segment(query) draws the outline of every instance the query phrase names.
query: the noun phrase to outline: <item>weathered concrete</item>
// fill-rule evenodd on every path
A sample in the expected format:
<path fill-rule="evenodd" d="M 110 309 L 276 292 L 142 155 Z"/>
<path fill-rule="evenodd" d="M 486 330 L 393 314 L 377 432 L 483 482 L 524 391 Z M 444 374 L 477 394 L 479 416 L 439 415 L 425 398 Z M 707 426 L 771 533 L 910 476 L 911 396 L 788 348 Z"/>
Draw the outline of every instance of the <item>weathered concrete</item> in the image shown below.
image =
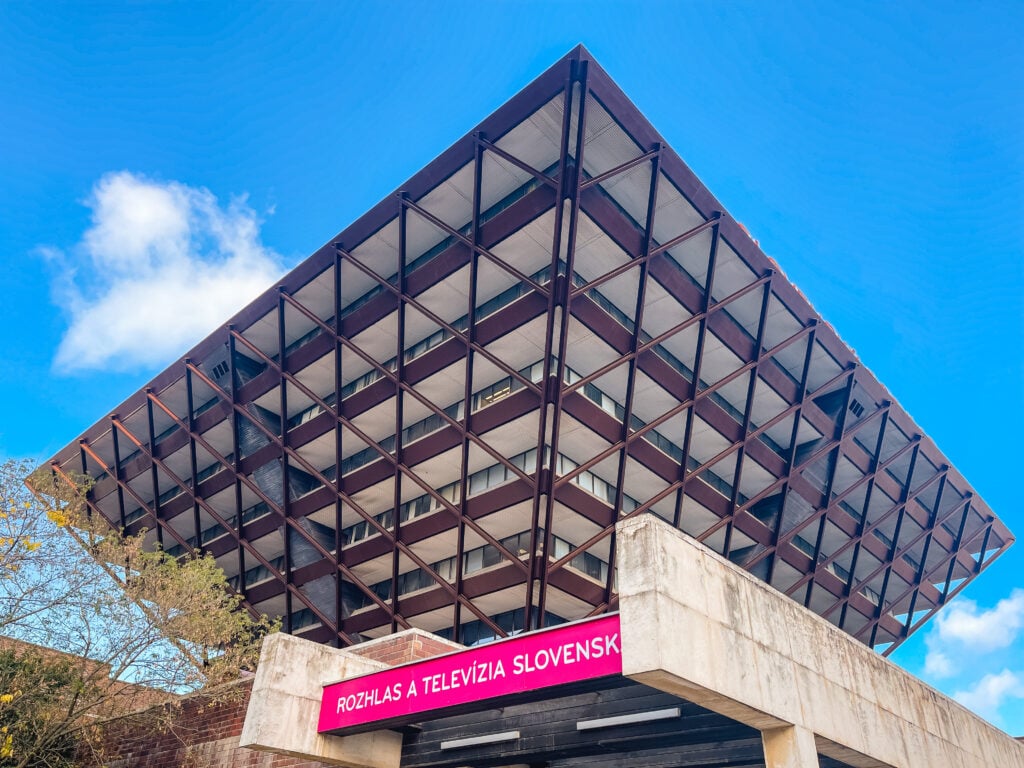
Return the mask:
<path fill-rule="evenodd" d="M 242 747 L 315 760 L 349 768 L 398 768 L 401 756 L 401 735 L 392 731 L 380 731 L 342 737 L 319 735 L 316 730 L 323 684 L 343 678 L 376 671 L 390 665 L 343 650 L 335 649 L 280 633 L 268 636 L 264 642 L 249 704 L 239 743 Z"/>
<path fill-rule="evenodd" d="M 795 725 L 814 734 L 818 752 L 859 767 L 934 768 L 946 766 L 961 768 L 1024 768 L 1024 746 L 882 657 L 820 617 L 653 515 L 645 515 L 620 523 L 617 536 L 618 584 L 622 630 L 623 673 L 637 681 L 675 694 L 769 733 L 766 747 L 785 732 L 774 730 Z M 805 750 L 806 741 L 793 734 Z"/>
<path fill-rule="evenodd" d="M 766 768 L 819 768 L 818 752 L 813 732 L 798 726 L 787 726 L 789 727 L 773 728 L 762 731 Z"/>

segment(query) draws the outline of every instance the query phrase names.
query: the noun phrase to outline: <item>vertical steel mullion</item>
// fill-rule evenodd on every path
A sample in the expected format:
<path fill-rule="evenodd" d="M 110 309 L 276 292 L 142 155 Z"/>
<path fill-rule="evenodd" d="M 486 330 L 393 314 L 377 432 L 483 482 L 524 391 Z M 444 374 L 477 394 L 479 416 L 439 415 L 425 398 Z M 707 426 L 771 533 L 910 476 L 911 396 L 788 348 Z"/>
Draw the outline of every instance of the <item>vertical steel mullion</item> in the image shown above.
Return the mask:
<path fill-rule="evenodd" d="M 194 431 L 194 423 L 191 410 L 191 392 L 187 391 L 187 395 L 189 411 L 188 416 L 189 433 L 188 437 L 192 495 L 193 499 L 193 516 L 196 533 L 197 549 L 203 550 L 202 532 L 199 501 L 198 503 L 199 490 L 196 443 L 192 435 Z M 147 397 L 147 402 L 152 409 L 152 402 Z M 191 388 L 187 381 L 187 390 Z"/>
<path fill-rule="evenodd" d="M 282 498 L 281 507 L 284 518 L 282 522 L 283 550 L 283 562 L 285 585 L 285 613 L 284 632 L 291 634 L 293 627 L 293 604 L 291 587 L 293 578 L 290 541 L 292 536 L 286 520 L 290 517 L 289 466 L 287 451 L 287 397 L 285 371 L 287 366 L 286 357 L 286 333 L 284 313 L 285 303 L 283 296 L 283 287 L 279 287 L 278 296 L 278 316 L 277 320 L 278 356 L 280 363 L 279 382 L 280 454 L 282 485 Z"/>
<path fill-rule="evenodd" d="M 200 525 L 198 478 L 197 463 L 197 454 L 196 443 L 193 435 L 195 431 L 194 408 L 194 397 L 191 374 L 186 367 L 186 397 L 188 436 L 190 455 L 190 464 L 193 500 L 193 510 L 199 547 L 203 546 Z M 146 401 L 151 402 L 148 397 Z"/>
<path fill-rule="evenodd" d="M 119 510 L 121 529 L 121 535 L 126 534 L 127 527 L 123 491 L 121 486 L 122 476 L 122 472 L 120 464 L 119 432 L 111 423 L 111 431 L 114 461 L 114 473 L 117 496 L 119 503 Z M 156 526 L 158 530 L 160 526 Z"/>
<path fill-rule="evenodd" d="M 644 240 L 641 252 L 638 257 L 640 261 L 637 294 L 634 315 L 634 330 L 630 344 L 625 401 L 623 405 L 623 421 L 620 436 L 622 444 L 616 480 L 616 489 L 613 504 L 613 514 L 616 519 L 621 515 L 622 508 L 629 443 L 637 365 L 637 353 L 642 332 L 650 252 L 653 239 L 654 216 L 656 208 L 662 146 L 659 141 L 652 147 L 651 174 Z M 611 599 L 615 562 L 616 531 L 613 523 L 609 544 L 608 569 L 604 589 L 603 601 L 606 605 Z"/>
<path fill-rule="evenodd" d="M 159 522 L 161 518 L 161 511 L 158 469 L 155 460 L 155 446 L 154 419 L 151 400 L 147 397 L 146 403 L 147 413 L 148 440 L 150 459 L 153 494 L 153 513 L 159 528 Z M 113 424 L 113 416 L 112 420 L 111 429 L 117 429 Z M 196 536 L 198 539 L 198 531 L 196 531 Z M 166 524 L 170 525 L 169 520 Z"/>
<path fill-rule="evenodd" d="M 954 539 L 953 548 L 953 557 L 950 564 L 944 586 L 942 597 L 943 603 L 946 600 L 958 560 L 962 544 L 962 540 L 967 521 L 971 513 L 971 507 L 970 503 L 971 495 L 969 492 L 966 497 L 967 501 L 958 531 L 957 535 Z"/>
<path fill-rule="evenodd" d="M 539 569 L 543 566 L 538 556 L 541 545 L 538 534 L 540 526 L 540 503 L 543 490 L 546 486 L 551 492 L 552 483 L 549 477 L 554 474 L 556 458 L 549 454 L 546 438 L 549 406 L 553 401 L 551 365 L 554 318 L 560 291 L 564 290 L 564 281 L 559 272 L 561 234 L 564 206 L 572 109 L 572 89 L 576 80 L 577 62 L 573 61 L 569 66 L 564 87 L 563 116 L 561 132 L 558 178 L 558 191 L 555 201 L 547 312 L 545 319 L 546 330 L 542 363 L 543 386 L 539 407 L 537 451 L 533 498 L 531 512 L 531 540 L 528 564 L 527 586 L 524 610 L 524 628 L 527 632 L 534 628 L 533 607 L 533 597 Z M 555 386 L 561 387 L 561 382 L 555 382 Z"/>
<path fill-rule="evenodd" d="M 801 373 L 801 377 L 796 395 L 796 408 L 793 414 L 794 421 L 791 430 L 791 437 L 786 459 L 785 480 L 780 489 L 781 498 L 779 511 L 773 528 L 772 547 L 769 558 L 766 581 L 770 584 L 774 577 L 775 569 L 779 559 L 778 551 L 787 500 L 790 492 L 790 480 L 795 466 L 798 447 L 797 443 L 802 415 L 802 409 L 806 398 L 810 368 L 817 331 L 817 319 L 811 319 L 811 328 L 807 336 L 807 345 Z"/>
<path fill-rule="evenodd" d="M 914 590 L 911 596 L 911 601 L 908 608 L 907 621 L 903 628 L 902 639 L 909 635 L 909 630 L 913 623 L 913 617 L 920 592 L 921 584 L 926 572 L 927 559 L 933 537 L 934 530 L 938 517 L 938 513 L 947 482 L 948 474 L 942 478 L 935 502 L 929 513 L 929 522 L 920 561 L 915 578 Z"/>
<path fill-rule="evenodd" d="M 546 609 L 547 587 L 550 570 L 549 553 L 551 549 L 552 527 L 554 511 L 554 466 L 558 456 L 562 393 L 564 387 L 569 328 L 571 313 L 576 234 L 579 210 L 579 189 L 584 153 L 586 113 L 585 105 L 588 93 L 587 62 L 574 62 L 576 72 L 568 89 L 570 105 L 574 86 L 579 88 L 579 100 L 573 162 L 563 179 L 563 194 L 559 202 L 560 208 L 564 208 L 567 199 L 569 203 L 568 224 L 563 220 L 555 235 L 558 239 L 553 250 L 556 255 L 561 251 L 562 230 L 566 230 L 565 245 L 566 274 L 555 292 L 562 308 L 558 330 L 559 334 L 551 406 L 551 471 L 547 474 L 542 545 L 540 553 L 535 553 L 539 563 L 539 591 L 537 601 L 537 629 L 546 626 Z M 552 315 L 550 321 L 553 331 L 554 319 Z"/>
<path fill-rule="evenodd" d="M 704 288 L 703 304 L 701 310 L 701 318 L 698 324 L 698 337 L 695 349 L 691 402 L 684 434 L 682 449 L 682 459 L 678 477 L 679 481 L 673 525 L 678 528 L 680 526 L 682 509 L 686 486 L 689 479 L 688 473 L 689 453 L 691 445 L 697 403 L 700 387 L 700 375 L 707 328 L 708 316 L 712 301 L 711 296 L 714 285 L 714 275 L 717 263 L 717 254 L 720 235 L 720 224 L 717 223 L 711 227 L 712 239 L 709 253 L 708 270 Z"/>
<path fill-rule="evenodd" d="M 884 435 L 890 419 L 890 410 L 885 410 L 871 463 L 870 476 L 861 513 L 861 518 L 857 524 L 849 572 L 843 592 L 842 605 L 840 611 L 839 628 L 844 629 L 850 601 L 856 581 L 856 571 L 868 525 L 868 515 L 873 495 L 876 487 L 880 461 L 880 453 L 883 445 Z M 919 438 L 913 447 L 906 482 L 897 501 L 897 507 L 902 509 L 909 496 L 909 490 L 920 449 Z M 882 518 L 887 518 L 891 511 Z"/>
<path fill-rule="evenodd" d="M 406 268 L 407 256 L 407 207 L 405 203 L 406 193 L 401 191 L 398 195 L 398 286 L 399 296 L 397 310 L 395 401 L 395 419 L 393 479 L 394 483 L 392 524 L 396 543 L 401 541 L 400 509 L 401 503 L 401 470 L 404 460 L 403 440 L 404 418 L 404 400 L 402 386 L 405 375 L 405 327 L 407 284 Z M 398 632 L 398 582 L 400 574 L 400 550 L 396 546 L 392 553 L 391 594 L 391 633 Z"/>
<path fill-rule="evenodd" d="M 247 600 L 245 549 L 242 543 L 245 539 L 243 513 L 243 500 L 241 476 L 241 460 L 237 416 L 233 408 L 229 414 L 232 440 L 232 469 L 234 476 L 234 492 L 236 512 L 237 548 L 237 558 L 239 573 L 239 592 Z M 233 325 L 228 325 L 228 350 L 229 382 L 232 401 L 234 401 L 238 382 L 234 356 Z M 190 393 L 194 392 L 192 380 L 191 360 L 186 359 L 186 375 Z M 194 419 L 194 399 L 189 402 L 189 416 Z M 190 437 L 194 440 L 195 430 L 193 427 L 190 431 Z"/>
<path fill-rule="evenodd" d="M 961 549 L 964 545 L 964 532 L 967 528 L 967 522 L 971 516 L 971 506 L 970 497 L 968 497 L 968 502 L 964 509 L 964 515 L 961 519 L 961 523 L 956 530 L 956 537 L 953 541 L 953 545 L 952 558 L 949 562 L 949 567 L 946 573 L 946 580 L 943 586 L 941 599 L 944 604 L 949 590 L 949 584 L 952 580 L 953 573 L 956 572 L 956 563 L 958 562 Z M 985 549 L 988 545 L 988 536 L 982 542 L 981 558 L 985 558 Z"/>
<path fill-rule="evenodd" d="M 741 432 L 741 443 L 738 449 L 729 509 L 731 518 L 727 525 L 723 547 L 723 556 L 729 557 L 738 501 L 747 441 L 749 436 L 753 404 L 760 365 L 765 352 L 763 346 L 772 289 L 773 271 L 769 270 L 768 279 L 764 286 L 764 292 L 755 343 L 754 364 L 750 372 L 750 378 L 746 395 Z"/>
<path fill-rule="evenodd" d="M 76 483 L 69 474 L 62 469 L 59 460 L 50 460 L 49 465 L 52 481 L 56 483 L 60 479 L 77 491 Z M 86 443 L 85 439 L 79 439 L 79 456 L 82 476 L 91 477 L 88 471 L 87 457 L 84 447 Z M 87 519 L 91 521 L 94 510 L 103 517 L 94 500 L 90 500 L 87 493 L 83 497 L 79 491 L 77 494 L 82 500 L 86 508 Z"/>
<path fill-rule="evenodd" d="M 824 491 L 824 508 L 821 512 L 811 567 L 811 573 L 816 574 L 821 556 L 821 550 L 831 502 L 832 489 L 837 469 L 842 453 L 843 440 L 846 430 L 849 409 L 856 378 L 856 363 L 850 367 L 849 379 L 837 430 L 834 437 L 835 445 L 826 455 L 835 452 L 835 457 Z M 809 608 L 815 584 L 816 576 L 812 576 L 808 583 L 804 602 L 804 606 Z"/>
<path fill-rule="evenodd" d="M 241 445 L 239 431 L 239 416 L 235 407 L 238 400 L 238 390 L 241 385 L 236 363 L 236 346 L 233 334 L 235 326 L 230 323 L 227 327 L 228 335 L 228 352 L 230 399 L 230 412 L 232 440 L 234 453 L 232 462 L 236 480 L 236 504 L 239 516 L 237 541 L 240 572 L 241 594 L 246 597 L 245 581 L 246 577 L 245 567 L 246 561 L 244 549 L 244 524 L 242 518 L 241 464 Z M 290 621 L 290 617 L 285 620 Z"/>
<path fill-rule="evenodd" d="M 85 441 L 80 439 L 79 444 L 79 453 L 82 476 L 91 477 L 88 470 L 88 458 L 84 447 Z M 88 494 L 93 492 L 91 489 L 86 495 L 86 502 L 87 516 L 91 521 L 92 511 L 92 504 L 88 502 Z M 67 477 L 55 462 L 51 462 L 51 467 L 53 471 L 66 478 Z M 116 487 L 121 490 L 122 482 L 115 473 L 114 479 Z M 121 509 L 121 514 L 124 515 L 124 506 L 122 502 Z M 157 529 L 159 532 L 159 525 L 157 524 Z"/>
<path fill-rule="evenodd" d="M 460 515 L 457 532 L 455 588 L 460 596 L 463 590 L 465 539 L 465 526 L 463 518 L 467 509 L 470 443 L 469 434 L 472 430 L 473 373 L 475 356 L 472 351 L 476 338 L 476 316 L 477 286 L 479 267 L 479 223 L 482 192 L 482 170 L 483 152 L 482 137 L 478 132 L 474 137 L 474 168 L 471 231 L 470 236 L 473 247 L 470 257 L 466 343 L 465 383 L 463 397 L 463 426 L 460 477 Z M 461 601 L 455 599 L 453 614 L 453 640 L 458 643 L 461 639 Z"/>
<path fill-rule="evenodd" d="M 344 583 L 341 567 L 344 561 L 342 534 L 343 524 L 343 509 L 341 493 L 342 479 L 343 431 L 341 421 L 337 417 L 342 411 L 341 394 L 343 385 L 341 333 L 342 329 L 341 311 L 342 307 L 342 293 L 341 276 L 342 258 L 339 252 L 335 249 L 333 286 L 334 292 L 334 336 L 335 376 L 334 385 L 335 399 L 334 403 L 335 413 L 334 424 L 335 444 L 335 568 L 336 602 L 336 621 L 332 643 L 339 648 L 345 620 L 343 595 Z"/>
<path fill-rule="evenodd" d="M 280 287 L 278 297 L 278 337 L 280 369 L 279 374 L 279 384 L 280 434 L 282 445 L 282 451 L 288 446 L 288 411 L 287 384 L 285 373 L 288 367 L 286 356 L 286 351 L 287 336 L 285 324 L 285 312 L 286 304 L 283 294 L 284 287 Z"/>
<path fill-rule="evenodd" d="M 877 480 L 877 475 L 881 462 L 880 455 L 883 445 L 885 433 L 890 419 L 890 412 L 887 408 L 883 414 L 869 471 L 869 478 L 864 502 L 861 508 L 861 518 L 857 523 L 849 574 L 844 586 L 841 611 L 838 625 L 840 629 L 844 628 L 850 599 L 856 579 L 856 570 L 865 535 L 869 527 L 868 515 Z M 887 518 L 898 508 L 901 513 L 905 506 L 920 445 L 916 441 L 912 453 L 910 467 L 905 487 L 902 490 L 896 506 L 880 518 L 879 523 Z"/>
<path fill-rule="evenodd" d="M 926 522 L 919 534 L 901 547 L 897 546 L 894 555 L 891 556 L 893 562 L 887 563 L 885 569 L 891 571 L 893 564 L 898 557 L 902 557 L 909 553 L 910 549 L 918 542 L 926 538 L 931 530 L 935 527 L 930 525 Z M 961 500 L 961 502 L 954 504 L 950 512 L 940 519 L 936 517 L 935 522 L 936 526 L 949 520 L 970 502 L 970 495 Z M 892 600 L 889 600 L 890 604 L 898 602 L 915 591 L 916 587 L 912 579 L 910 586 Z M 947 464 L 944 467 L 937 476 L 942 482 L 947 476 L 949 468 Z M 908 504 L 894 506 L 894 511 L 901 508 L 904 513 Z M 929 520 L 931 518 L 929 512 Z M 860 633 L 863 633 L 863 628 Z M 920 505 L 924 509 L 923 505 Z"/>
<path fill-rule="evenodd" d="M 875 647 L 879 624 L 885 611 L 886 599 L 894 561 L 897 555 L 899 538 L 901 534 L 903 522 L 907 513 L 905 506 L 899 510 L 892 543 L 889 548 L 887 565 L 883 578 L 882 587 L 879 593 L 879 602 L 871 623 L 871 629 L 868 644 L 872 649 Z"/>
<path fill-rule="evenodd" d="M 987 525 L 983 540 L 980 554 L 975 566 L 975 575 L 980 574 L 982 568 L 985 563 L 985 554 L 988 548 L 988 543 L 991 536 L 994 522 L 994 518 L 992 518 L 987 521 Z M 953 556 L 957 556 L 960 552 L 956 552 Z"/>

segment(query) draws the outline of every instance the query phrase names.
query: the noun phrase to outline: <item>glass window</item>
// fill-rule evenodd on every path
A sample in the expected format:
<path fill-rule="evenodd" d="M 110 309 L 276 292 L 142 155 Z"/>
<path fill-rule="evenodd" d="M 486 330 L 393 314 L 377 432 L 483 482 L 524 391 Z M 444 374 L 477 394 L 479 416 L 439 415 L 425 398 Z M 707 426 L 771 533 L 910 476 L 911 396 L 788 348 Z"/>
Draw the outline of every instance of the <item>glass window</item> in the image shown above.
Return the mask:
<path fill-rule="evenodd" d="M 469 477 L 469 494 L 472 495 L 481 492 L 487 488 L 487 470 L 474 473 Z"/>
<path fill-rule="evenodd" d="M 502 558 L 497 548 L 491 545 L 483 546 L 483 567 L 488 567 L 500 564 Z"/>
<path fill-rule="evenodd" d="M 479 548 L 465 553 L 464 558 L 465 558 L 464 573 L 468 574 L 481 569 L 483 566 L 483 554 L 482 549 Z"/>

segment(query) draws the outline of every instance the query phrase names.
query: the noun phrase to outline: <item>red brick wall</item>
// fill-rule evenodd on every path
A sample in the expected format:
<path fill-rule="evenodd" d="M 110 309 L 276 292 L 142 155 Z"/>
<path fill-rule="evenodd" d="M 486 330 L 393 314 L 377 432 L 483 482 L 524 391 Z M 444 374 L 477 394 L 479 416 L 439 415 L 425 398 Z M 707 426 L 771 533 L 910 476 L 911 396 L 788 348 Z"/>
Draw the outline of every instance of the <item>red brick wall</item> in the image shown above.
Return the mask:
<path fill-rule="evenodd" d="M 252 685 L 251 679 L 238 684 L 237 698 L 227 703 L 213 703 L 205 697 L 197 696 L 182 700 L 180 708 L 162 723 L 145 714 L 140 720 L 131 718 L 106 724 L 103 735 L 102 754 L 86 757 L 86 765 L 108 768 L 320 768 L 322 763 L 242 749 L 237 746 Z"/>
<path fill-rule="evenodd" d="M 182 699 L 178 708 L 168 715 L 159 710 L 135 718 L 105 723 L 102 733 L 102 754 L 85 756 L 83 763 L 91 768 L 244 768 L 322 768 L 322 763 L 245 749 L 237 746 L 253 681 L 238 682 L 228 703 L 216 703 L 201 695 Z M 394 665 L 446 653 L 461 647 L 432 637 L 414 633 L 407 633 L 368 642 L 348 649 L 360 655 Z"/>
<path fill-rule="evenodd" d="M 357 645 L 347 649 L 353 653 L 394 666 L 416 660 L 428 658 L 464 648 L 461 646 L 430 635 L 408 632 L 389 636 Z"/>

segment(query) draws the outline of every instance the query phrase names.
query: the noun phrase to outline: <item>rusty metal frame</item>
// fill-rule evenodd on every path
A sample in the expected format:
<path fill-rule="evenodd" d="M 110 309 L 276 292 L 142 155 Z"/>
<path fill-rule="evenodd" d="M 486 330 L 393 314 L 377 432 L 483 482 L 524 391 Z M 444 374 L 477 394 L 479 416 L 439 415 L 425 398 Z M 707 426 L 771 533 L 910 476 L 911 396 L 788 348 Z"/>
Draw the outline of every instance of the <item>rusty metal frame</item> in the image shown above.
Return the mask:
<path fill-rule="evenodd" d="M 803 404 L 808 392 L 808 381 L 813 353 L 817 328 L 816 322 L 810 325 L 797 394 L 797 405 L 791 409 L 784 409 L 783 414 L 792 409 L 793 423 L 791 430 L 789 446 L 785 460 L 785 482 L 780 489 L 781 496 L 779 513 L 772 530 L 772 541 L 768 555 L 770 559 L 767 568 L 766 579 L 771 585 L 774 581 L 775 570 L 779 559 L 778 553 L 784 520 L 785 508 L 798 450 L 798 438 L 802 416 Z"/>
<path fill-rule="evenodd" d="M 195 364 L 186 363 L 218 396 L 231 405 L 235 415 L 245 418 L 265 435 L 272 444 L 276 444 L 293 460 L 300 464 L 304 470 L 329 488 L 334 484 L 294 449 L 281 443 L 278 437 L 252 416 L 218 385 L 203 373 Z M 455 600 L 460 600 L 485 623 L 491 620 L 463 596 L 458 593 L 407 545 L 398 539 L 349 496 L 339 489 L 344 501 L 361 515 L 381 533 L 391 540 L 396 549 L 400 549 L 437 583 Z M 332 560 L 331 554 L 302 528 L 295 519 L 284 514 L 284 510 L 265 495 L 255 483 L 240 475 L 245 483 L 283 519 L 284 523 L 301 536 L 319 552 L 322 558 Z M 397 614 L 397 608 L 388 608 L 369 588 L 358 582 L 363 591 L 377 603 L 396 616 L 398 623 L 406 629 L 410 625 Z M 294 376 L 286 372 L 287 379 L 305 392 L 310 393 Z M 420 479 L 406 471 L 412 478 L 426 490 L 428 486 Z M 318 403 L 323 407 L 329 407 L 317 396 Z M 226 467 L 227 461 L 218 456 Z M 397 597 L 391 603 L 396 606 Z M 356 579 L 355 575 L 350 572 L 350 577 Z M 244 338 L 238 333 L 235 338 Z M 355 429 L 350 424 L 346 424 L 351 429 Z M 323 624 L 329 627 L 330 621 Z M 430 493 L 436 494 L 431 488 Z M 212 448 L 207 447 L 213 454 Z"/>
<path fill-rule="evenodd" d="M 467 294 L 467 345 L 465 359 L 465 381 L 463 391 L 463 414 L 466 434 L 462 438 L 459 480 L 460 496 L 464 510 L 469 493 L 469 464 L 471 449 L 469 434 L 473 432 L 472 404 L 475 356 L 472 347 L 476 342 L 476 319 L 477 287 L 480 254 L 477 248 L 480 236 L 480 221 L 482 190 L 482 171 L 484 149 L 489 149 L 497 152 L 507 159 L 512 158 L 489 142 L 478 132 L 475 136 L 473 167 L 473 186 L 471 206 L 471 224 L 470 241 L 472 246 L 469 269 L 469 288 Z M 457 533 L 455 560 L 456 569 L 455 582 L 456 592 L 463 594 L 466 524 L 460 515 Z M 453 613 L 453 639 L 458 643 L 462 635 L 462 620 L 461 603 L 455 602 Z M 539 174 L 545 180 L 555 183 L 547 177 Z"/>
<path fill-rule="evenodd" d="M 265 494 L 256 484 L 229 461 L 196 431 L 190 429 L 154 392 L 150 391 L 146 393 L 153 402 L 178 423 L 179 427 L 188 430 L 190 435 L 225 468 L 233 472 L 237 481 L 243 484 L 267 505 L 269 509 L 281 518 L 285 526 L 293 528 L 323 555 L 329 555 L 318 542 L 310 538 L 297 522 L 284 516 L 282 508 Z M 243 548 L 272 573 L 277 571 L 260 553 L 250 546 L 248 540 L 243 538 L 241 525 L 237 530 L 229 526 L 225 526 L 235 539 L 238 546 Z M 226 397 L 222 390 L 196 368 L 190 361 L 185 360 L 186 369 L 198 373 L 199 377 L 223 397 Z M 384 608 L 388 607 L 367 588 L 365 594 Z M 249 417 L 237 403 L 232 403 L 233 407 L 232 420 L 240 412 Z M 225 523 L 215 511 L 210 514 L 223 525 Z M 250 419 L 259 429 L 264 426 Z M 352 573 L 346 568 L 343 572 Z M 228 403 L 232 399 L 228 395 Z M 303 595 L 299 600 L 305 600 Z M 244 570 L 241 577 L 244 579 Z M 187 543 L 181 542 L 187 547 Z"/>
<path fill-rule="evenodd" d="M 587 117 L 586 104 L 589 92 L 587 63 L 579 62 L 571 67 L 565 89 L 566 108 L 563 115 L 562 153 L 560 159 L 561 190 L 556 199 L 555 222 L 553 229 L 551 271 L 552 279 L 544 358 L 548 388 L 539 421 L 538 460 L 538 477 L 534 497 L 534 531 L 530 555 L 531 565 L 526 597 L 525 624 L 526 631 L 546 626 L 547 584 L 551 571 L 548 561 L 551 547 L 555 484 L 561 414 L 572 300 L 571 288 L 575 256 L 575 239 L 580 209 L 580 197 Z M 576 115 L 576 136 L 571 135 L 574 94 L 577 90 L 579 100 Z M 533 594 L 535 586 L 537 590 L 536 609 L 536 622 L 533 621 Z M 556 360 L 554 377 L 547 366 L 553 354 Z M 565 275 L 561 275 L 558 268 L 561 261 L 565 262 Z M 558 351 L 551 349 L 557 331 Z M 543 537 L 537 537 L 537 524 L 542 525 Z M 574 152 L 570 163 L 570 141 Z M 568 204 L 568 218 L 566 223 L 565 209 Z M 563 238 L 565 251 L 562 259 Z"/>
<path fill-rule="evenodd" d="M 164 461 L 155 455 L 150 448 L 131 432 L 123 422 L 115 416 L 111 420 L 112 425 L 121 431 L 132 443 L 136 445 L 149 460 L 153 471 L 162 471 L 164 475 L 185 492 L 193 497 L 194 501 L 198 504 L 219 524 L 234 537 L 239 546 L 243 546 L 265 567 L 271 572 L 275 570 L 267 559 L 263 557 L 251 543 L 241 538 L 227 520 L 193 489 L 189 486 L 168 467 Z M 298 595 L 300 600 L 327 625 L 329 621 L 325 615 L 295 587 L 291 583 L 285 581 L 285 594 L 291 592 Z M 190 549 L 201 551 L 202 545 L 200 531 L 196 532 L 196 545 Z M 187 552 L 190 548 L 186 541 L 185 546 Z M 168 521 L 168 528 L 174 530 Z"/>
<path fill-rule="evenodd" d="M 543 360 L 543 393 L 538 420 L 537 441 L 536 476 L 531 507 L 531 538 L 524 610 L 525 629 L 530 630 L 544 622 L 540 605 L 534 620 L 534 594 L 541 576 L 538 570 L 546 567 L 546 555 L 550 532 L 546 526 L 543 538 L 539 534 L 547 519 L 546 511 L 542 522 L 542 498 L 545 485 L 550 494 L 555 458 L 554 448 L 548 449 L 548 416 L 561 384 L 560 379 L 552 380 L 550 364 L 553 354 L 554 319 L 557 307 L 564 304 L 563 313 L 567 312 L 571 295 L 567 286 L 568 279 L 559 269 L 565 201 L 572 195 L 572 206 L 578 205 L 579 170 L 573 170 L 575 184 L 569 181 L 570 164 L 569 159 L 571 120 L 573 109 L 573 91 L 580 79 L 578 63 L 572 62 L 564 74 L 565 78 L 562 91 L 563 105 L 558 172 L 559 187 L 555 198 L 550 267 L 550 277 L 547 309 L 545 317 L 545 338 Z M 586 87 L 580 87 L 581 104 L 585 103 Z M 537 553 L 543 546 L 544 559 L 538 558 Z M 579 136 L 583 124 L 577 117 Z"/>
<path fill-rule="evenodd" d="M 631 261 L 630 266 L 636 265 L 638 272 L 637 294 L 634 311 L 634 332 L 631 339 L 627 371 L 626 394 L 623 406 L 623 417 L 620 439 L 621 445 L 613 506 L 614 513 L 618 515 L 622 507 L 628 455 L 630 430 L 632 421 L 637 367 L 637 351 L 642 334 L 647 289 L 649 254 L 652 248 L 654 219 L 656 209 L 662 144 L 656 143 L 650 150 L 638 158 L 591 179 L 585 183 L 596 184 L 617 174 L 641 165 L 649 159 L 651 177 L 648 195 L 643 247 L 638 259 Z M 613 592 L 616 533 L 614 527 L 610 533 L 608 571 L 604 587 L 603 604 L 609 604 Z"/>

